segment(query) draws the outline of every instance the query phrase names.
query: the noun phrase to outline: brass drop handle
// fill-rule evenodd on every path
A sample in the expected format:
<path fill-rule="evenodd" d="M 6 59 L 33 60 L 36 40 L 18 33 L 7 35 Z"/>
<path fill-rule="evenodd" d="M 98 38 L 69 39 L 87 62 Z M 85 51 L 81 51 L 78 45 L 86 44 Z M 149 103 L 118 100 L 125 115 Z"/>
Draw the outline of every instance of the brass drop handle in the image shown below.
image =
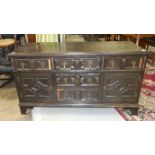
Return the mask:
<path fill-rule="evenodd" d="M 126 60 L 125 58 L 124 58 L 122 58 L 122 62 L 124 62 L 125 64 Z"/>
<path fill-rule="evenodd" d="M 84 77 L 82 77 L 81 79 L 80 77 L 80 82 L 83 83 L 84 81 Z"/>
<path fill-rule="evenodd" d="M 88 68 L 91 69 L 92 67 L 92 61 L 90 59 L 88 62 Z"/>
<path fill-rule="evenodd" d="M 21 66 L 23 70 L 25 68 L 25 64 L 23 63 L 21 63 Z"/>
<path fill-rule="evenodd" d="M 111 60 L 111 67 L 114 68 L 115 66 L 114 60 Z"/>
<path fill-rule="evenodd" d="M 63 63 L 63 67 L 65 70 L 66 66 L 66 62 Z"/>
<path fill-rule="evenodd" d="M 75 78 L 73 77 L 71 79 L 73 84 L 75 82 Z"/>
<path fill-rule="evenodd" d="M 132 61 L 131 64 L 132 62 L 132 67 L 135 68 L 136 66 L 136 61 Z"/>

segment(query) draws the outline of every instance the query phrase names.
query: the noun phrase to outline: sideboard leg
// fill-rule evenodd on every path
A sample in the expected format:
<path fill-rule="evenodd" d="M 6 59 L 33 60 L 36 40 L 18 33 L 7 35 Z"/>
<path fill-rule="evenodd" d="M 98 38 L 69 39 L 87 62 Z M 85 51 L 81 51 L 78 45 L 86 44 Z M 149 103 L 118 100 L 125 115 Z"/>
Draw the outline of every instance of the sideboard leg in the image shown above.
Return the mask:
<path fill-rule="evenodd" d="M 138 107 L 133 107 L 135 108 L 124 108 L 125 110 L 129 110 L 131 115 L 138 115 Z"/>
<path fill-rule="evenodd" d="M 130 108 L 131 112 L 131 115 L 138 115 L 138 108 Z"/>
<path fill-rule="evenodd" d="M 26 113 L 27 111 L 27 107 L 21 106 L 20 105 L 20 110 L 21 114 L 28 114 Z"/>

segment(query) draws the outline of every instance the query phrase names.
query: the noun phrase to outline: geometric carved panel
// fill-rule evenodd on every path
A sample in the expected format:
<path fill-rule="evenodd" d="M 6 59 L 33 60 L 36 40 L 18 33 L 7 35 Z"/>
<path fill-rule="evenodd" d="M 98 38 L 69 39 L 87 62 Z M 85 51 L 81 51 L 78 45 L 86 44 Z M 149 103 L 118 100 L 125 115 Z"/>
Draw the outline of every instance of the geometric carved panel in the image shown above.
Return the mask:
<path fill-rule="evenodd" d="M 119 102 L 123 101 L 130 102 L 136 101 L 137 98 L 139 94 L 139 91 L 140 87 L 139 87 L 141 80 L 141 75 L 139 74 L 134 73 L 130 74 L 125 74 L 121 76 L 122 75 L 117 73 L 112 75 L 105 75 L 104 78 L 104 85 L 103 96 L 103 100 L 106 102 Z"/>
<path fill-rule="evenodd" d="M 19 91 L 20 98 L 21 100 L 26 101 L 34 101 L 39 102 L 46 101 L 51 102 L 51 99 L 54 99 L 54 94 L 55 94 L 53 86 L 53 82 L 54 82 L 51 78 L 51 74 L 49 73 L 43 73 L 45 74 L 37 73 L 33 74 L 31 73 L 27 73 L 25 74 L 21 74 L 18 76 L 17 77 L 17 81 L 20 92 Z"/>
<path fill-rule="evenodd" d="M 22 78 L 23 83 L 22 84 L 22 90 L 23 96 L 28 97 L 48 97 L 50 95 L 48 91 L 48 78 Z"/>
<path fill-rule="evenodd" d="M 107 80 L 107 83 L 105 87 L 106 87 L 106 96 L 123 97 L 129 97 L 134 96 L 136 88 L 136 85 L 135 85 L 133 80 L 130 84 L 128 81 L 127 82 L 125 78 L 121 79 L 114 78 L 105 79 Z"/>

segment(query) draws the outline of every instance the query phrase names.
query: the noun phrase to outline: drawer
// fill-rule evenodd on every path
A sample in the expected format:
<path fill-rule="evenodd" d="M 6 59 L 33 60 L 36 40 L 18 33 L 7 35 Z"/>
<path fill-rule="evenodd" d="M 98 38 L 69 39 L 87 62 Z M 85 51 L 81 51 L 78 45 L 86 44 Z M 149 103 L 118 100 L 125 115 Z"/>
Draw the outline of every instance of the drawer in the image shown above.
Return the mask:
<path fill-rule="evenodd" d="M 57 86 L 98 86 L 99 82 L 99 74 L 87 73 L 89 74 L 56 74 L 56 82 Z"/>
<path fill-rule="evenodd" d="M 100 68 L 100 59 L 99 57 L 96 57 L 92 58 L 56 58 L 55 61 L 56 70 L 99 70 Z"/>
<path fill-rule="evenodd" d="M 143 58 L 139 57 L 107 57 L 103 58 L 103 63 L 104 61 L 103 67 L 104 69 L 111 70 L 130 70 L 141 69 L 142 67 Z"/>
<path fill-rule="evenodd" d="M 123 58 L 121 58 L 120 61 L 120 68 L 123 69 L 128 69 L 132 70 L 139 69 L 142 67 L 142 58 L 138 57 L 126 57 L 128 58 L 125 57 Z"/>
<path fill-rule="evenodd" d="M 75 59 L 73 58 L 55 58 L 55 69 L 58 70 L 75 70 Z"/>
<path fill-rule="evenodd" d="M 44 59 L 15 59 L 14 62 L 14 69 L 18 71 L 38 70 L 51 70 L 52 66 L 51 59 L 47 58 L 42 58 Z"/>
<path fill-rule="evenodd" d="M 100 58 L 98 57 L 94 58 L 81 58 L 80 61 L 80 68 L 78 69 L 83 70 L 99 70 L 100 68 Z"/>
<path fill-rule="evenodd" d="M 72 74 L 56 74 L 56 82 L 57 86 L 75 86 L 76 84 L 76 75 Z"/>
<path fill-rule="evenodd" d="M 61 88 L 57 88 L 57 97 L 58 101 L 69 101 L 77 99 L 76 98 L 76 90 L 68 89 Z"/>
<path fill-rule="evenodd" d="M 99 84 L 99 74 L 94 74 L 88 73 L 90 74 L 81 74 L 80 76 L 80 80 L 81 86 L 98 86 Z"/>
<path fill-rule="evenodd" d="M 80 90 L 80 97 L 81 101 L 87 102 L 91 101 L 89 102 L 97 102 L 99 99 L 99 94 L 98 89 L 91 89 L 87 90 L 89 89 L 86 90 L 82 89 L 84 90 Z"/>
<path fill-rule="evenodd" d="M 51 60 L 52 59 L 47 59 L 49 58 L 45 59 L 35 59 L 34 61 L 34 65 L 36 70 L 51 70 L 52 69 Z"/>
<path fill-rule="evenodd" d="M 77 101 L 88 102 L 92 103 L 98 101 L 99 99 L 99 94 L 98 89 L 79 89 L 75 90 L 73 87 L 73 89 L 65 88 L 58 88 L 57 91 L 57 95 L 58 101 Z"/>
<path fill-rule="evenodd" d="M 26 70 L 30 70 L 34 69 L 33 62 L 33 60 L 29 59 L 15 59 L 14 62 L 14 69 L 20 71 Z"/>

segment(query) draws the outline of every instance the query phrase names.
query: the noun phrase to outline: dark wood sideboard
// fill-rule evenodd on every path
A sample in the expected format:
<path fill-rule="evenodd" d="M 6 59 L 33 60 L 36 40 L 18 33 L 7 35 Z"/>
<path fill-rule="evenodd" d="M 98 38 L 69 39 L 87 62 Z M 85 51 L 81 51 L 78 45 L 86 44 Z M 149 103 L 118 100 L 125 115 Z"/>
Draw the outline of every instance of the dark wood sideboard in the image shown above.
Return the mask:
<path fill-rule="evenodd" d="M 105 42 L 61 43 L 30 43 L 22 47 L 20 47 L 14 52 L 10 54 L 16 86 L 19 99 L 19 105 L 22 114 L 26 114 L 27 108 L 40 107 L 116 107 L 138 108 L 138 102 L 146 61 L 146 57 L 153 53 L 143 50 L 132 42 L 126 41 L 112 41 L 110 42 Z"/>

